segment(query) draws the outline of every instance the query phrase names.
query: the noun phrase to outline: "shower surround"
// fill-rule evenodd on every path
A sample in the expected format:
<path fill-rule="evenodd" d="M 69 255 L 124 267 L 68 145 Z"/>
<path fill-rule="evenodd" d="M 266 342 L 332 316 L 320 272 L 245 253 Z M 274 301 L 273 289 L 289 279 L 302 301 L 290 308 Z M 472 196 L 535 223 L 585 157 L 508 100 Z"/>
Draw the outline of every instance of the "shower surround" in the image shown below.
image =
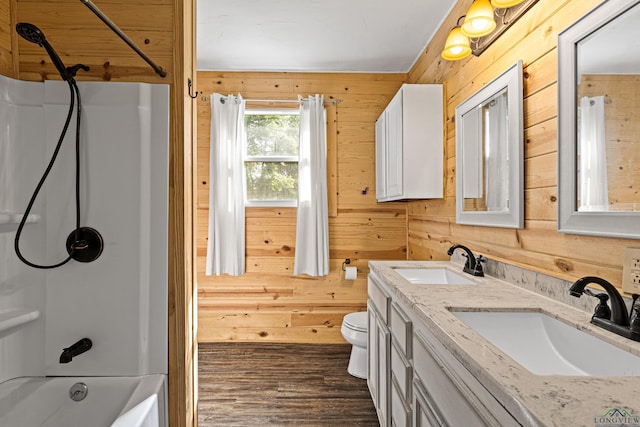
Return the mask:
<path fill-rule="evenodd" d="M 19 377 L 129 377 L 160 375 L 164 385 L 158 393 L 159 426 L 166 425 L 167 325 L 167 238 L 169 95 L 168 85 L 78 82 L 83 104 L 81 134 L 81 225 L 97 229 L 104 239 L 104 250 L 100 257 L 90 264 L 71 261 L 58 269 L 36 270 L 21 263 L 13 251 L 15 231 L 29 199 L 48 162 L 64 124 L 70 99 L 67 83 L 59 81 L 23 82 L 0 76 L 0 256 L 0 383 L 0 407 L 6 395 L 1 391 Z M 23 232 L 20 247 L 24 256 L 37 264 L 51 264 L 66 259 L 66 238 L 75 227 L 75 181 L 74 118 L 56 163 L 35 204 Z M 58 363 L 61 352 L 82 338 L 90 338 L 93 344 L 91 349 L 65 364 Z M 128 402 L 126 408 L 133 408 L 135 402 Z"/>

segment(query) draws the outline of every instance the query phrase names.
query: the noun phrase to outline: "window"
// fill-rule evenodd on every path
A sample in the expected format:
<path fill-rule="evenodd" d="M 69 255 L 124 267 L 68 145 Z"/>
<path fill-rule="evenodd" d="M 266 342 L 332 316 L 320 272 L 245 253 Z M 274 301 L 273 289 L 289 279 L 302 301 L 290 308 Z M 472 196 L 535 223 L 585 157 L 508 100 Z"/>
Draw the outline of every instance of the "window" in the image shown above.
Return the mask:
<path fill-rule="evenodd" d="M 299 144 L 299 110 L 246 110 L 245 117 L 246 142 L 244 161 L 246 177 L 246 206 L 297 206 Z"/>

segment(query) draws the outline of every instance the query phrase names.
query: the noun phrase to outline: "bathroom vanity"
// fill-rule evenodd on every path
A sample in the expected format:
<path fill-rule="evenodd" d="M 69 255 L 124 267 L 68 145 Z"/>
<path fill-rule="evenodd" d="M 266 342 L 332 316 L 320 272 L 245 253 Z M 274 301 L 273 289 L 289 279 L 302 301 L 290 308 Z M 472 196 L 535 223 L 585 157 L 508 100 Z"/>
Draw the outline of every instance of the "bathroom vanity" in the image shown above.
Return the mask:
<path fill-rule="evenodd" d="M 429 261 L 371 261 L 368 282 L 368 383 L 381 426 L 481 426 L 597 425 L 599 420 L 620 412 L 634 416 L 640 416 L 640 403 L 636 397 L 640 363 L 640 344 L 599 329 L 589 323 L 592 312 L 585 311 L 490 276 L 474 277 L 462 272 L 462 265 L 453 262 Z M 548 358 L 538 346 L 527 348 L 526 343 L 534 341 L 538 326 L 544 322 L 544 334 L 569 334 L 558 339 L 580 348 L 578 357 L 590 361 L 564 366 Z M 473 318 L 483 314 L 505 316 L 500 321 L 487 316 L 484 327 L 493 330 L 492 324 L 507 326 L 507 333 L 515 334 L 508 338 L 506 349 L 484 332 Z M 573 345 L 571 331 L 585 340 Z M 523 316 L 528 323 L 519 326 L 513 320 Z M 613 356 L 606 351 L 613 351 L 622 362 L 611 362 Z M 428 270 L 428 275 L 421 277 L 421 270 Z M 603 354 L 598 348 L 601 344 L 606 347 Z"/>

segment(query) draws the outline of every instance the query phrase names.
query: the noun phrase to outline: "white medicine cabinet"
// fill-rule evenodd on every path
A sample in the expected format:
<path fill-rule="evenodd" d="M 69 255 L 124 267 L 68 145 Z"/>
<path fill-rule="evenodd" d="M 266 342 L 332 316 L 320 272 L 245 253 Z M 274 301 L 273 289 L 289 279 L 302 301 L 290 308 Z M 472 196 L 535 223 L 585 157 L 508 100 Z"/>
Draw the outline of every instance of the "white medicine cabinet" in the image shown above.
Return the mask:
<path fill-rule="evenodd" d="M 375 126 L 376 154 L 376 197 L 379 202 L 412 199 L 420 199 L 443 198 L 444 151 L 443 138 L 443 90 L 441 84 L 404 84 L 378 119 Z"/>

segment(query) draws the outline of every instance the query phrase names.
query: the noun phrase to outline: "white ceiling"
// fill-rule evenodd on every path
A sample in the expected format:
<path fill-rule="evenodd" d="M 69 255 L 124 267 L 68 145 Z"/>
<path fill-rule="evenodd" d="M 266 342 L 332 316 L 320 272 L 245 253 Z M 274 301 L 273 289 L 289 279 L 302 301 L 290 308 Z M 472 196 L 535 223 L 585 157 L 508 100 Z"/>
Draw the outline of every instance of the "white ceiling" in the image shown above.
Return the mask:
<path fill-rule="evenodd" d="M 197 64 L 199 70 L 234 71 L 364 72 L 408 72 L 457 1 L 458 0 L 197 0 Z"/>

